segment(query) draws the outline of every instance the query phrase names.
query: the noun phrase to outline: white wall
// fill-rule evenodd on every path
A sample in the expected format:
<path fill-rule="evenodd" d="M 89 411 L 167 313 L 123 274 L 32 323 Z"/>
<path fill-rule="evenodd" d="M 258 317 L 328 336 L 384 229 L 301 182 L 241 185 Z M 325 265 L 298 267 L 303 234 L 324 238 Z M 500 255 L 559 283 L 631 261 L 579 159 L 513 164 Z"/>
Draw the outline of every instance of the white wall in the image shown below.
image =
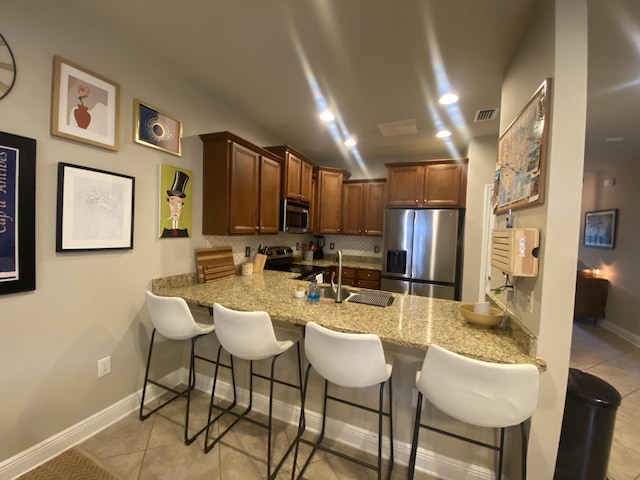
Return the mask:
<path fill-rule="evenodd" d="M 628 315 L 640 309 L 640 277 L 637 273 L 640 268 L 640 254 L 637 248 L 637 240 L 640 235 L 640 223 L 636 221 L 637 194 L 640 176 L 640 165 L 635 159 L 621 164 L 614 165 L 602 170 L 585 174 L 582 201 L 579 260 L 589 268 L 600 268 L 610 283 L 606 314 L 607 326 L 637 344 L 640 337 L 640 323 L 635 315 Z M 587 211 L 613 209 L 618 209 L 618 217 L 615 246 L 614 250 L 584 247 L 582 235 L 584 231 L 584 214 Z M 611 186 L 603 186 L 606 179 L 615 179 L 615 184 Z"/>
<path fill-rule="evenodd" d="M 143 301 L 143 293 L 152 278 L 194 271 L 193 249 L 206 245 L 201 232 L 202 144 L 197 134 L 227 130 L 264 145 L 281 143 L 282 139 L 272 138 L 225 105 L 212 98 L 171 71 L 139 54 L 123 39 L 70 12 L 60 10 L 54 1 L 15 1 L 3 2 L 0 29 L 12 48 L 17 62 L 17 83 L 9 95 L 0 102 L 0 131 L 37 139 L 36 250 L 36 291 L 0 296 L 0 318 L 3 328 L 0 352 L 0 382 L 3 392 L 0 398 L 0 462 L 28 448 L 132 394 L 141 387 L 150 326 Z M 136 177 L 134 247 L 133 251 L 71 253 L 55 253 L 57 162 L 66 162 L 129 175 Z M 52 59 L 56 54 L 121 84 L 120 152 L 113 152 L 49 135 Z M 157 239 L 158 167 L 164 163 L 193 170 L 193 227 L 191 239 Z M 133 99 L 139 99 L 179 117 L 184 123 L 183 157 L 178 157 L 133 143 Z M 97 380 L 97 359 L 112 356 L 112 374 Z"/>
<path fill-rule="evenodd" d="M 517 307 L 521 312 L 525 296 L 533 289 L 535 300 L 533 314 L 521 315 L 522 320 L 538 335 L 538 356 L 547 361 L 547 371 L 542 374 L 538 407 L 531 424 L 528 465 L 530 479 L 552 479 L 554 470 L 565 397 L 569 359 L 580 211 L 586 110 L 587 39 L 586 0 L 542 0 L 538 5 L 536 13 L 516 50 L 504 80 L 501 124 L 503 128 L 508 125 L 545 77 L 553 77 L 551 130 L 547 168 L 547 195 L 544 205 L 515 212 L 515 226 L 541 228 L 540 274 L 538 278 L 518 283 Z"/>

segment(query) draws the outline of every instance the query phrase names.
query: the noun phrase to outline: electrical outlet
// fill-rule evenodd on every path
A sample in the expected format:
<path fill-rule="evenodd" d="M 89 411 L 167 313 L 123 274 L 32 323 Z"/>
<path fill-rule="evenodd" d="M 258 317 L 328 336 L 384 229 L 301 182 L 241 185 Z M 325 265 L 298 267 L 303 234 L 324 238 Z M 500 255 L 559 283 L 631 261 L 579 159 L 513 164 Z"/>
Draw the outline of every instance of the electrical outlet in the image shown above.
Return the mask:
<path fill-rule="evenodd" d="M 514 293 L 513 289 L 507 289 L 506 292 L 506 297 L 509 302 L 513 301 L 514 297 Z"/>
<path fill-rule="evenodd" d="M 249 246 L 246 246 L 245 249 L 245 257 L 250 257 L 251 249 Z"/>
<path fill-rule="evenodd" d="M 98 378 L 102 377 L 110 373 L 111 373 L 111 360 L 110 356 L 109 356 L 102 359 L 98 360 Z"/>
<path fill-rule="evenodd" d="M 380 253 L 380 247 L 376 245 L 375 247 L 374 245 L 374 253 L 376 254 Z"/>
<path fill-rule="evenodd" d="M 534 302 L 534 293 L 532 290 L 527 296 L 527 303 L 526 307 L 528 312 L 531 313 L 535 312 L 534 311 L 534 306 L 533 308 Z"/>
<path fill-rule="evenodd" d="M 296 250 L 300 250 L 300 243 L 298 242 L 296 242 Z"/>
<path fill-rule="evenodd" d="M 335 248 L 335 243 L 331 242 L 329 248 L 331 249 L 329 250 L 334 250 Z"/>

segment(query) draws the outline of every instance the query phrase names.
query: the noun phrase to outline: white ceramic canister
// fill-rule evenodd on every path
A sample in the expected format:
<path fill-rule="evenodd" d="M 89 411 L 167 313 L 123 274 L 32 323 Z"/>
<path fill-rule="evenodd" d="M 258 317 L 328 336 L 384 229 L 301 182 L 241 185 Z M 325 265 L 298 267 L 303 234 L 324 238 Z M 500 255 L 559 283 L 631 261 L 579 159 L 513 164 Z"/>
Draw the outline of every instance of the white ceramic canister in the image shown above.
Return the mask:
<path fill-rule="evenodd" d="M 247 276 L 252 275 L 253 271 L 253 262 L 246 262 L 242 264 L 242 276 Z"/>

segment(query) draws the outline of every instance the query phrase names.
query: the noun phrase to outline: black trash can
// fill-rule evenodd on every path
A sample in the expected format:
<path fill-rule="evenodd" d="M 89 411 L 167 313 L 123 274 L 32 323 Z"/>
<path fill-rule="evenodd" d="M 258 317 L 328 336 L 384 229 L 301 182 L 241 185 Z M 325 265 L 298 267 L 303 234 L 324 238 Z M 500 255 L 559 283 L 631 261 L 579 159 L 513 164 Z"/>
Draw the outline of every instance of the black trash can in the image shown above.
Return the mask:
<path fill-rule="evenodd" d="M 591 374 L 571 368 L 568 377 L 567 393 L 555 472 L 554 480 L 606 480 L 607 470 L 614 429 L 616 413 L 621 401 L 621 395 L 613 386 Z"/>

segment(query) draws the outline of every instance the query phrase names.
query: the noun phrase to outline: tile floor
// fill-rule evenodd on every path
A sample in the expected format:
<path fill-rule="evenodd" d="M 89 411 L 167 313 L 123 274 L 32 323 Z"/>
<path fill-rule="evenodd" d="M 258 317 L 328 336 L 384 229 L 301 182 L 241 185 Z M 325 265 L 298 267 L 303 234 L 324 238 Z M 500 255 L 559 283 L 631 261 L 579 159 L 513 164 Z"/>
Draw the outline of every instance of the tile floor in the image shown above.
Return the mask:
<path fill-rule="evenodd" d="M 137 414 L 132 414 L 84 442 L 81 446 L 125 478 L 132 480 L 161 479 L 258 479 L 266 477 L 264 430 L 243 421 L 233 430 L 208 454 L 203 453 L 203 440 L 201 435 L 191 446 L 185 446 L 182 439 L 183 404 L 174 404 L 143 422 L 138 421 Z M 613 385 L 624 397 L 618 412 L 609 466 L 609 480 L 640 480 L 640 444 L 637 440 L 640 423 L 640 350 L 628 342 L 589 321 L 579 319 L 574 322 L 574 333 L 571 355 L 571 367 L 588 371 Z M 355 478 L 360 479 L 375 478 L 375 472 L 318 451 L 304 478 L 321 480 Z M 295 433 L 295 427 L 281 425 L 276 428 L 276 457 L 281 456 Z M 206 395 L 200 394 L 195 398 L 192 418 L 195 424 L 204 422 L 208 399 Z M 290 478 L 292 465 L 291 455 L 277 478 Z M 406 478 L 406 468 L 396 464 L 392 479 Z M 434 480 L 430 476 L 416 472 L 416 480 Z M 301 446 L 301 460 L 307 459 L 308 447 Z"/>
<path fill-rule="evenodd" d="M 609 480 L 640 480 L 640 425 L 640 349 L 616 335 L 586 319 L 576 319 L 574 323 L 570 367 L 584 370 L 606 381 L 618 390 L 622 396 L 622 403 L 617 411 L 614 437 L 610 455 L 608 476 Z"/>

